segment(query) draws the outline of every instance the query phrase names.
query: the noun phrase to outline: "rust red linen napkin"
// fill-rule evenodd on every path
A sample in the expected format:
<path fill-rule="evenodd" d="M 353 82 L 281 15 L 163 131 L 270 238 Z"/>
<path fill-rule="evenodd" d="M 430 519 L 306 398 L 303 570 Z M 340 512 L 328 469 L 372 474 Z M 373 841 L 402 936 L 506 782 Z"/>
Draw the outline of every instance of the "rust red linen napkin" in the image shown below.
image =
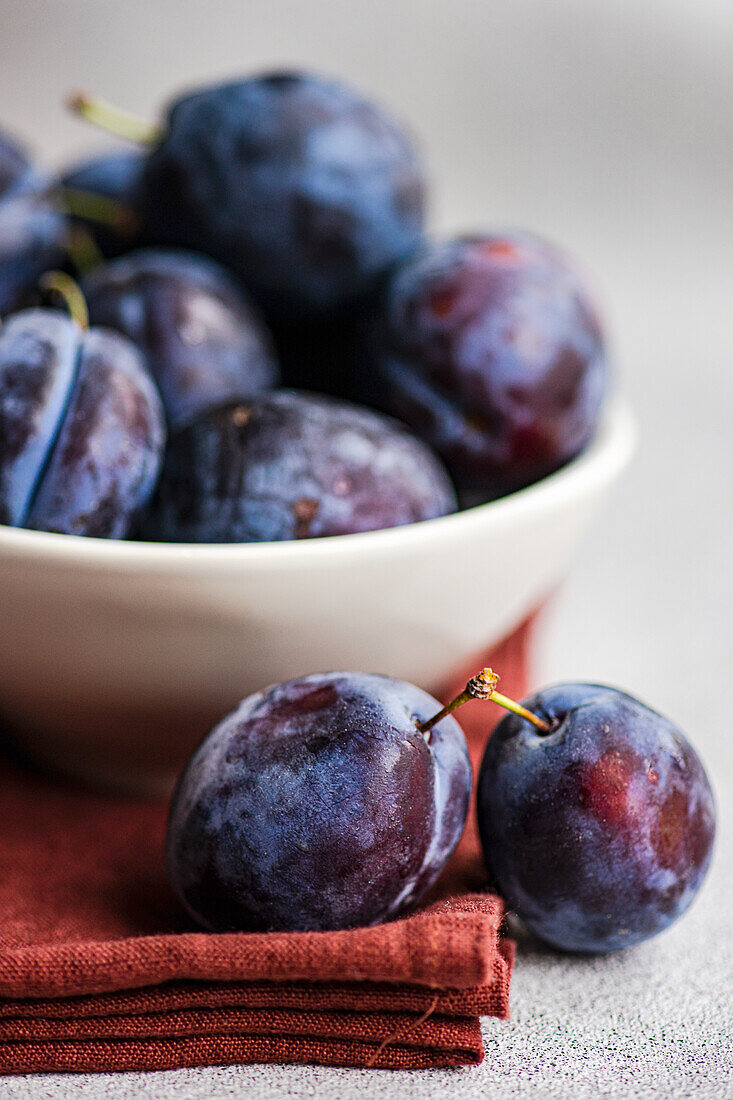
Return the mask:
<path fill-rule="evenodd" d="M 498 896 L 485 892 L 476 824 L 472 814 L 461 844 L 428 904 L 410 916 L 377 927 L 329 933 L 204 933 L 193 930 L 167 887 L 162 860 L 166 805 L 104 796 L 0 764 L 0 1074 L 48 1071 L 109 1072 L 248 1062 L 298 1062 L 405 1069 L 476 1064 L 484 1057 L 479 1016 L 506 1017 L 514 946 L 500 935 L 504 909 Z M 483 661 L 502 673 L 502 690 L 520 696 L 526 693 L 526 663 L 532 623 L 526 623 L 499 646 L 455 677 L 439 695 L 450 698 Z M 501 712 L 478 702 L 460 711 L 476 771 L 485 740 Z"/>

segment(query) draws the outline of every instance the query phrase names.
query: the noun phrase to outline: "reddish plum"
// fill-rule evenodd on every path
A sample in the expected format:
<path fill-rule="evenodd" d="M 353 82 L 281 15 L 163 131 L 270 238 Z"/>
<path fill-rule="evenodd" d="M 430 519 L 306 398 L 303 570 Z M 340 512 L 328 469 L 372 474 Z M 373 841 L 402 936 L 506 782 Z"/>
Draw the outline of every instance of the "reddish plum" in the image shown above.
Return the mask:
<path fill-rule="evenodd" d="M 463 238 L 432 246 L 400 269 L 388 288 L 385 314 L 379 326 L 375 387 L 378 399 L 387 411 L 405 421 L 442 456 L 459 488 L 474 498 L 490 499 L 525 486 L 553 471 L 577 454 L 592 436 L 598 417 L 606 380 L 606 362 L 599 320 L 583 283 L 565 256 L 549 244 L 523 234 Z"/>
<path fill-rule="evenodd" d="M 539 732 L 523 719 L 511 714 L 496 727 L 485 752 L 478 783 L 478 820 L 489 876 L 527 927 L 552 945 L 569 951 L 608 952 L 636 944 L 665 929 L 688 908 L 700 887 L 710 862 L 715 826 L 713 795 L 701 762 L 685 737 L 670 721 L 618 689 L 587 684 L 559 684 L 524 700 L 526 708 L 549 724 L 549 732 Z"/>

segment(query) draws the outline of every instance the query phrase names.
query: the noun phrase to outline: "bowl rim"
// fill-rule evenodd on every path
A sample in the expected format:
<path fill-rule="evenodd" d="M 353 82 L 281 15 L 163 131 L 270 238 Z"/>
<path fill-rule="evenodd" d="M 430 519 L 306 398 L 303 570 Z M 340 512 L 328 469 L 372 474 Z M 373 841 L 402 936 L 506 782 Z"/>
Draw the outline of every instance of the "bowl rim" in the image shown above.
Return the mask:
<path fill-rule="evenodd" d="M 613 480 L 628 463 L 635 449 L 637 436 L 636 421 L 626 400 L 616 396 L 605 409 L 593 438 L 582 452 L 555 472 L 524 488 L 492 501 L 428 520 L 379 530 L 310 539 L 255 543 L 171 543 L 107 539 L 29 530 L 0 524 L 0 555 L 119 567 L 169 567 L 184 563 L 207 568 L 238 563 L 252 565 L 266 559 L 268 563 L 331 559 L 336 555 L 393 550 L 397 547 L 408 548 L 423 537 L 460 537 L 461 532 L 478 521 L 508 522 L 536 508 L 551 507 L 554 502 L 581 493 L 594 483 L 602 484 Z"/>

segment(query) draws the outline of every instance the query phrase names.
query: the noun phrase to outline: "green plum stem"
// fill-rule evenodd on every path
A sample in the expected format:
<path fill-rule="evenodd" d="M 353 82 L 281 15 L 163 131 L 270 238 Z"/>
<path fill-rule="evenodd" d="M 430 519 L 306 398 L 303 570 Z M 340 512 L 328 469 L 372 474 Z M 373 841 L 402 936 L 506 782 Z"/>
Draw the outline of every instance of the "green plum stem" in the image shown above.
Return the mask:
<path fill-rule="evenodd" d="M 500 693 L 495 691 L 491 696 L 491 701 L 501 706 L 528 721 L 543 733 L 550 733 L 552 728 L 550 724 L 523 706 Z"/>
<path fill-rule="evenodd" d="M 484 668 L 467 682 L 466 688 L 430 719 L 417 724 L 418 730 L 423 734 L 427 733 L 443 719 L 461 706 L 473 699 L 490 700 L 528 721 L 545 734 L 551 732 L 551 725 L 521 705 L 495 690 L 499 677 L 491 668 Z"/>
<path fill-rule="evenodd" d="M 85 276 L 89 271 L 105 262 L 105 258 L 101 250 L 92 236 L 86 229 L 78 225 L 73 225 L 68 233 L 65 248 L 78 276 Z"/>
<path fill-rule="evenodd" d="M 126 235 L 131 235 L 137 230 L 137 218 L 133 210 L 113 198 L 87 190 L 67 187 L 61 187 L 57 193 L 59 205 L 67 215 L 106 226 Z"/>
<path fill-rule="evenodd" d="M 76 93 L 68 98 L 68 106 L 72 111 L 91 123 L 110 133 L 138 144 L 149 146 L 156 144 L 161 135 L 161 128 L 135 114 L 117 106 L 101 98 L 82 93 Z"/>
<path fill-rule="evenodd" d="M 79 286 L 73 278 L 63 271 L 51 271 L 42 276 L 39 284 L 43 290 L 59 294 L 64 301 L 72 318 L 84 332 L 89 329 L 89 314 L 85 298 Z"/>

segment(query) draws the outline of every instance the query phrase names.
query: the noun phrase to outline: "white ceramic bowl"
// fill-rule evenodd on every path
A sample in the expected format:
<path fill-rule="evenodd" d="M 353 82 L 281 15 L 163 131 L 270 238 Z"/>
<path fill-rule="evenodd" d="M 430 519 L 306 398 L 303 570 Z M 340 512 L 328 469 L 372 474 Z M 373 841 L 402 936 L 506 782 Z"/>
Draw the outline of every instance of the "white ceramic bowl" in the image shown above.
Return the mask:
<path fill-rule="evenodd" d="M 307 541 L 240 545 L 170 545 L 98 540 L 0 527 L 0 710 L 22 748 L 48 766 L 97 782 L 149 790 L 166 784 L 210 725 L 245 695 L 270 683 L 306 673 L 339 668 L 385 673 L 426 686 L 504 635 L 553 590 L 564 575 L 580 533 L 632 454 L 634 425 L 626 407 L 617 401 L 609 410 L 593 443 L 582 455 L 554 475 L 504 499 L 435 520 L 377 532 Z"/>

